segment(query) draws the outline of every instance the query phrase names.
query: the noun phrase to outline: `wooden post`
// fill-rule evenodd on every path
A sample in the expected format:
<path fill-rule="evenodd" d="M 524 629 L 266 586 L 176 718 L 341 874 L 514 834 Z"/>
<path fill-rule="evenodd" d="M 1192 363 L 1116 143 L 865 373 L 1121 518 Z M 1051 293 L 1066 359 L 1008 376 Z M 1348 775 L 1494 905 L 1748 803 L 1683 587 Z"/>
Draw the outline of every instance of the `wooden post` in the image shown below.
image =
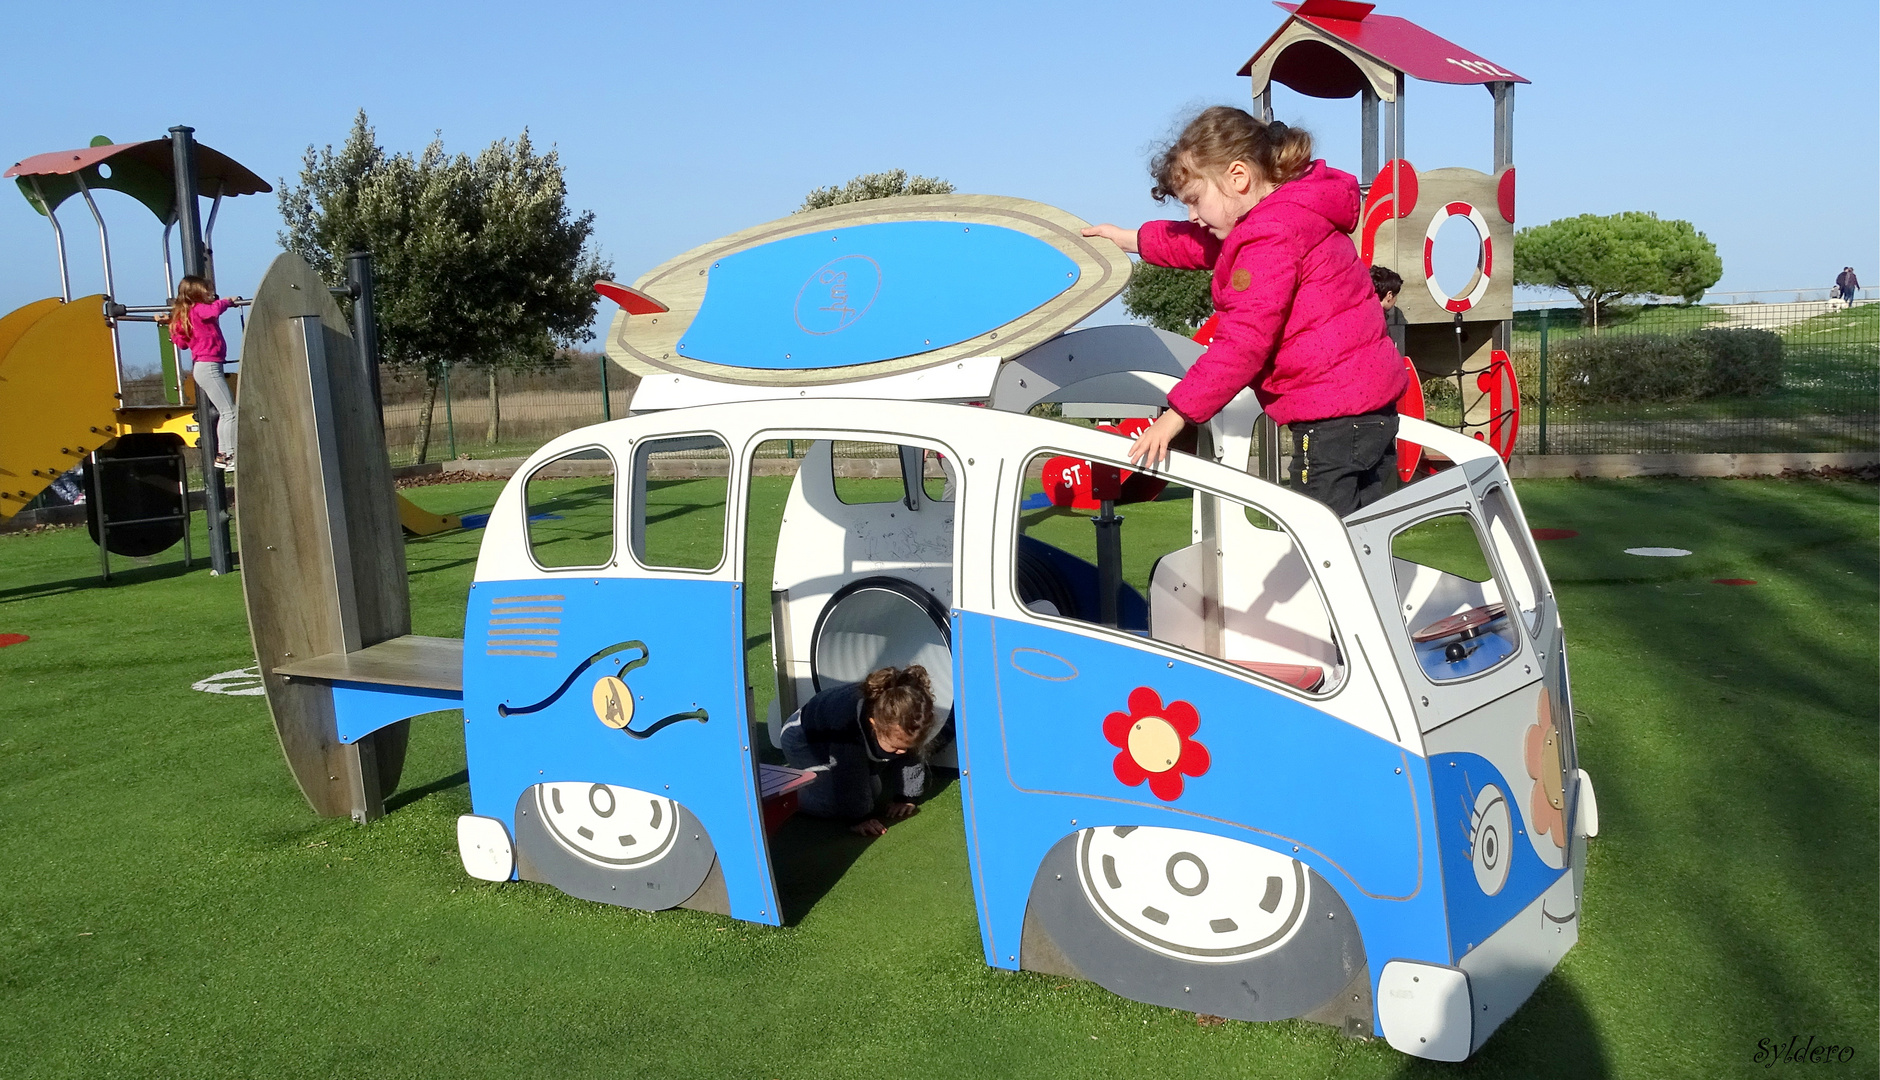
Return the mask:
<path fill-rule="evenodd" d="M 1513 102 L 1514 86 L 1512 82 L 1503 81 L 1488 84 L 1494 103 L 1494 164 L 1492 172 L 1497 174 L 1503 169 L 1513 164 Z"/>

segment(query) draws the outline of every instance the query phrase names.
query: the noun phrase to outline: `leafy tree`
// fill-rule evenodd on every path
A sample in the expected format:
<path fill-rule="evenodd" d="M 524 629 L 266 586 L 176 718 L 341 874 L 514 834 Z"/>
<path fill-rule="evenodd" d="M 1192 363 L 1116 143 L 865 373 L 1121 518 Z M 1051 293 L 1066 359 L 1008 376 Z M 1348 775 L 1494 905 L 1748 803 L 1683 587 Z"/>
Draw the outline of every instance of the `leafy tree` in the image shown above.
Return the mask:
<path fill-rule="evenodd" d="M 944 179 L 922 176 L 910 176 L 904 168 L 856 176 L 845 185 L 817 188 L 807 194 L 797 213 L 843 204 L 897 196 L 949 194 L 955 191 L 954 185 Z"/>
<path fill-rule="evenodd" d="M 1605 216 L 1586 214 L 1520 230 L 1515 236 L 1514 277 L 1516 284 L 1558 288 L 1567 291 L 1581 304 L 1586 320 L 1596 328 L 1602 311 L 1627 296 L 1645 295 L 1675 296 L 1694 303 L 1722 276 L 1722 263 L 1714 244 L 1685 220 L 1661 219 L 1651 212 L 1631 211 Z"/>
<path fill-rule="evenodd" d="M 381 354 L 389 366 L 423 372 L 427 385 L 415 450 L 420 463 L 428 453 L 437 388 L 450 364 L 462 361 L 490 369 L 493 395 L 495 370 L 550 364 L 557 348 L 589 339 L 597 300 L 591 285 L 612 271 L 591 244 L 594 215 L 570 213 L 558 153 L 535 154 L 526 129 L 513 143 L 500 139 L 474 158 L 448 155 L 436 138 L 419 155 L 385 153 L 362 109 L 341 149 L 307 147 L 298 188 L 281 181 L 279 201 L 286 227 L 279 239 L 336 286 L 344 279 L 343 260 L 353 250 L 373 252 Z"/>
<path fill-rule="evenodd" d="M 1139 262 L 1121 295 L 1125 309 L 1132 317 L 1144 319 L 1157 328 L 1191 337 L 1214 311 L 1211 293 L 1212 272 L 1208 270 L 1189 270 L 1157 266 L 1146 262 Z"/>

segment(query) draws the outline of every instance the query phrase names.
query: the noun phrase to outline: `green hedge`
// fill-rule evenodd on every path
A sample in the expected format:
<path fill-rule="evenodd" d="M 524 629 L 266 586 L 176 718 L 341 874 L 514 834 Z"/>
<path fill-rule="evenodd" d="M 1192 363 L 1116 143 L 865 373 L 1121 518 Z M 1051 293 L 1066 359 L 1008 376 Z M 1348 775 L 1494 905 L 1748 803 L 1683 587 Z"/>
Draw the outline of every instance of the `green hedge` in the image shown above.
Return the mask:
<path fill-rule="evenodd" d="M 1554 345 L 1549 356 L 1551 398 L 1564 404 L 1643 402 L 1675 403 L 1715 397 L 1758 396 L 1781 386 L 1784 341 L 1775 333 L 1753 329 L 1706 329 L 1683 334 L 1604 334 L 1573 338 Z"/>

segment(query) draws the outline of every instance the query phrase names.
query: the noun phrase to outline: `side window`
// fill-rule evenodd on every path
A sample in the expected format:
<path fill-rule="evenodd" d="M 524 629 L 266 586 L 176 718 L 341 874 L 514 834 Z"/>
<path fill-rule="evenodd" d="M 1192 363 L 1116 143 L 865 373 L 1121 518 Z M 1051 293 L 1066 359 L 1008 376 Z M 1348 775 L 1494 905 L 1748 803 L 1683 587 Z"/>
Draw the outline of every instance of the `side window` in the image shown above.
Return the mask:
<path fill-rule="evenodd" d="M 951 500 L 948 475 L 937 453 L 914 446 L 836 440 L 831 443 L 831 461 L 833 485 L 837 498 L 846 505 L 905 502 L 913 509 L 922 500 L 939 502 Z"/>
<path fill-rule="evenodd" d="M 692 435 L 643 440 L 636 448 L 633 461 L 633 501 L 630 520 L 631 552 L 639 564 L 652 569 L 713 570 L 724 560 L 730 458 L 725 442 L 713 435 Z"/>
<path fill-rule="evenodd" d="M 524 483 L 524 499 L 530 552 L 536 563 L 546 569 L 604 567 L 613 561 L 615 529 L 615 470 L 612 458 L 601 448 L 589 448 L 565 454 L 539 466 Z"/>
<path fill-rule="evenodd" d="M 937 451 L 925 450 L 923 454 L 923 491 L 930 501 L 951 501 L 954 497 L 955 479 L 956 473 L 952 463 Z"/>
<path fill-rule="evenodd" d="M 1327 692 L 1342 679 L 1343 668 L 1328 612 L 1310 568 L 1291 535 L 1259 509 L 1234 500 L 1132 473 L 1120 465 L 1042 452 L 1028 463 L 1020 510 L 1013 588 L 1020 602 L 1037 616 L 1103 625 L 1218 660 L 1255 676 L 1308 692 Z"/>
<path fill-rule="evenodd" d="M 1469 677 L 1495 667 L 1516 652 L 1516 637 L 1500 587 L 1469 516 L 1454 513 L 1420 521 L 1397 533 L 1390 542 L 1397 596 L 1419 665 L 1434 682 Z"/>
<path fill-rule="evenodd" d="M 1539 633 L 1539 576 L 1532 556 L 1531 539 L 1524 536 L 1519 519 L 1514 513 L 1503 488 L 1498 486 L 1489 490 L 1481 501 L 1490 540 L 1503 572 L 1507 577 L 1511 598 L 1519 609 L 1530 633 Z"/>
<path fill-rule="evenodd" d="M 900 447 L 893 444 L 835 440 L 830 444 L 835 493 L 840 501 L 850 505 L 899 501 L 905 496 L 898 461 Z"/>

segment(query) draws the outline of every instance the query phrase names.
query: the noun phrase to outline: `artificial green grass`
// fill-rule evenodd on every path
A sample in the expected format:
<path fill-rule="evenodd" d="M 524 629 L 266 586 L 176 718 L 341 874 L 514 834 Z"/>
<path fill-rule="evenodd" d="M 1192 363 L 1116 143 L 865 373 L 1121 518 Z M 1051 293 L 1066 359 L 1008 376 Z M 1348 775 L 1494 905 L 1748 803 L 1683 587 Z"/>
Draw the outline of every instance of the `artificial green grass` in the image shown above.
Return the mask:
<path fill-rule="evenodd" d="M 457 864 L 453 820 L 469 806 L 456 713 L 416 720 L 403 786 L 388 817 L 368 827 L 312 817 L 281 760 L 262 699 L 192 693 L 192 680 L 252 663 L 237 578 L 181 572 L 171 553 L 141 567 L 120 559 L 118 585 L 95 585 L 96 554 L 81 528 L 0 538 L 0 632 L 32 635 L 0 653 L 0 1076 L 432 1075 L 717 1077 L 976 1076 L 1761 1076 L 1756 1040 L 1801 1034 L 1861 1048 L 1839 1074 L 1873 1072 L 1876 1035 L 1876 712 L 1875 488 L 1842 482 L 1529 481 L 1519 487 L 1531 524 L 1581 532 L 1540 546 L 1568 624 L 1581 757 L 1597 784 L 1604 834 L 1592 844 L 1581 942 L 1531 1001 L 1465 1066 L 1433 1066 L 1308 1023 L 1199 1025 L 1193 1016 L 1125 1001 L 1086 983 L 984 967 L 968 882 L 957 787 L 942 788 L 919 815 L 873 843 L 798 817 L 772 843 L 789 925 L 769 929 L 687 910 L 644 914 L 577 901 L 537 883 L 476 883 Z M 480 532 L 409 543 L 415 632 L 456 635 Z M 499 484 L 417 488 L 406 494 L 435 511 L 487 510 Z M 753 674 L 766 670 L 767 592 L 751 588 Z M 753 529 L 773 529 L 783 483 L 763 483 Z M 1689 547 L 1691 558 L 1653 561 L 1620 553 L 1641 544 Z M 751 580 L 768 580 L 768 568 L 762 535 L 753 543 Z"/>

